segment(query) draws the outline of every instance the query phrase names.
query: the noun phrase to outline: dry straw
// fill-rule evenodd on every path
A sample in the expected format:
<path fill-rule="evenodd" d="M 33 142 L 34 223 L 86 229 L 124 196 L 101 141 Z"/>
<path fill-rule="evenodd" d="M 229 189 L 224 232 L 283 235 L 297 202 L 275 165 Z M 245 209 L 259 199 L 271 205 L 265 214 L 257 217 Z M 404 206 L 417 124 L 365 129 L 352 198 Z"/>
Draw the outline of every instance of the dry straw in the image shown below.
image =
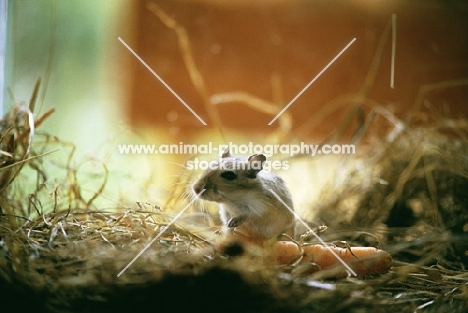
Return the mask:
<path fill-rule="evenodd" d="M 360 113 L 363 105 L 373 108 L 355 136 L 356 142 L 365 135 L 371 137 L 376 120 L 385 119 L 393 125 L 394 132 L 373 142 L 365 159 L 366 173 L 357 165 L 346 185 L 328 188 L 323 194 L 318 216 L 329 228 L 321 237 L 330 242 L 347 240 L 347 245 L 359 244 L 380 246 L 393 254 L 396 263 L 389 273 L 375 277 L 346 278 L 326 281 L 315 275 L 307 275 L 312 264 L 293 264 L 287 267 L 266 266 L 256 251 L 244 253 L 249 247 L 234 245 L 226 247 L 224 255 L 217 253 L 205 235 L 177 222 L 168 227 L 156 242 L 121 276 L 116 276 L 173 218 L 163 207 L 137 201 L 132 207 L 97 207 L 96 202 L 102 195 L 108 178 L 106 166 L 102 164 L 102 183 L 86 197 L 77 176 L 79 166 L 73 166 L 73 146 L 36 130 L 51 111 L 36 119 L 33 114 L 38 84 L 28 107 L 15 106 L 0 122 L 0 295 L 3 307 L 13 306 L 16 311 L 29 310 L 41 312 L 129 312 L 148 310 L 177 312 L 183 310 L 213 312 L 412 312 L 468 312 L 467 236 L 468 226 L 468 148 L 466 120 L 450 121 L 433 112 L 431 128 L 413 127 L 411 121 L 404 122 L 390 116 L 366 98 L 371 78 L 356 97 L 344 97 L 336 102 L 338 107 L 345 102 L 358 105 Z M 250 107 L 272 115 L 276 112 L 273 104 L 263 105 L 263 100 L 244 94 L 231 94 L 218 98 L 208 95 L 192 59 L 183 55 L 192 79 L 209 107 L 212 102 L 224 102 L 238 97 Z M 170 28 L 177 32 L 184 54 L 189 54 L 189 42 L 184 32 L 155 5 L 149 9 Z M 58 147 L 69 153 L 57 162 L 45 162 Z M 48 178 L 52 167 L 62 170 L 62 178 L 51 182 Z M 283 115 L 282 131 L 291 129 L 289 116 Z M 175 186 L 174 197 L 182 197 L 186 189 Z M 209 115 L 221 127 L 215 109 L 209 108 Z M 312 119 L 304 133 L 308 132 L 318 121 Z"/>

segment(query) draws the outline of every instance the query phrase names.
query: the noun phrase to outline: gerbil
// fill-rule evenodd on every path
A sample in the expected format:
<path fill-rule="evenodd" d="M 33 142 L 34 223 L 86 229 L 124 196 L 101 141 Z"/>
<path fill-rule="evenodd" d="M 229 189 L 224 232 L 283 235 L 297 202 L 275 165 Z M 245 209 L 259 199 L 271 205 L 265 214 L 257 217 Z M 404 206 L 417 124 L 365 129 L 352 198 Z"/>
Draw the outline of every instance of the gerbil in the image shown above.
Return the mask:
<path fill-rule="evenodd" d="M 197 194 L 206 189 L 200 196 L 201 199 L 219 203 L 220 217 L 226 227 L 233 228 L 252 239 L 265 240 L 285 232 L 294 237 L 294 215 L 275 196 L 270 190 L 274 191 L 291 209 L 293 208 L 291 196 L 282 179 L 273 173 L 262 171 L 266 157 L 262 154 L 254 154 L 248 158 L 242 157 L 233 157 L 227 149 L 223 154 L 221 159 L 212 163 L 211 169 L 207 169 L 193 185 L 193 191 Z"/>

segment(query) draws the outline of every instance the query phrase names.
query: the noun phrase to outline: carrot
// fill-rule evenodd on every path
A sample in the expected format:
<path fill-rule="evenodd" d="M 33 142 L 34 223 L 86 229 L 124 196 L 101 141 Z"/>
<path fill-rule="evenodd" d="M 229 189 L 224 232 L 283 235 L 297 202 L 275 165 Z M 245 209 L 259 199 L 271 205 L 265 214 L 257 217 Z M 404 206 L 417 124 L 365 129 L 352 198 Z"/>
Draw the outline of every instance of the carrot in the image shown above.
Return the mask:
<path fill-rule="evenodd" d="M 216 241 L 216 250 L 222 253 L 226 247 L 235 242 L 245 245 L 244 247 L 253 246 L 262 249 L 267 263 L 272 264 L 286 265 L 297 262 L 302 264 L 307 263 L 314 263 L 323 271 L 329 271 L 325 276 L 332 277 L 342 277 L 347 275 L 345 266 L 340 262 L 336 256 L 340 257 L 357 275 L 361 276 L 385 273 L 392 266 L 392 258 L 388 252 L 372 247 L 354 247 L 342 248 L 334 246 L 326 246 L 319 244 L 312 245 L 306 244 L 301 245 L 293 241 L 282 241 L 270 242 L 248 237 L 239 232 L 227 231 L 221 230 L 220 235 Z"/>
<path fill-rule="evenodd" d="M 303 264 L 307 262 L 317 264 L 323 270 L 332 270 L 337 271 L 336 276 L 342 276 L 346 273 L 345 268 L 337 258 L 331 251 L 341 258 L 357 275 L 369 275 L 386 272 L 391 267 L 392 259 L 390 255 L 386 251 L 371 247 L 355 247 L 343 248 L 331 246 L 326 246 L 318 244 L 314 245 L 306 245 L 300 246 L 294 242 L 290 241 L 278 241 L 271 247 L 270 258 L 274 258 L 278 264 L 288 264 L 296 260 Z"/>

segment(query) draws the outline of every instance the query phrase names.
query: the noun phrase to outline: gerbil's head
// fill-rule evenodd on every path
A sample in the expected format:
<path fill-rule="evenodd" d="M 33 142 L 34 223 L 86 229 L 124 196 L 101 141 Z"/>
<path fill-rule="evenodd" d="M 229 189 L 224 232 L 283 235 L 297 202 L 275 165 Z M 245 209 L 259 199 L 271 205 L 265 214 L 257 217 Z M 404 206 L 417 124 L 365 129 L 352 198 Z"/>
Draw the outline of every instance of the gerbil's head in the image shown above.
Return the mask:
<path fill-rule="evenodd" d="M 232 156 L 227 149 L 219 160 L 211 162 L 209 167 L 193 185 L 193 191 L 198 195 L 203 189 L 207 189 L 200 196 L 201 199 L 223 203 L 230 202 L 237 202 L 246 197 L 247 192 L 261 188 L 261 183 L 257 175 L 263 168 L 266 157 L 262 154 L 256 154 L 252 155 L 248 158 Z"/>

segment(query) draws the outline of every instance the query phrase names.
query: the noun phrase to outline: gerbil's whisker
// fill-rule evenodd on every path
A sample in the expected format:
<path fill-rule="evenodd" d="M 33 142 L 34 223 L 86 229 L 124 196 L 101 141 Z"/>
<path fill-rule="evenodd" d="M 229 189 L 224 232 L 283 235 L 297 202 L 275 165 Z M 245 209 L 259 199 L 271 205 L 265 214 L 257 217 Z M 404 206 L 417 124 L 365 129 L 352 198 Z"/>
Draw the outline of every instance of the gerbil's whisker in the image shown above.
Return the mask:
<path fill-rule="evenodd" d="M 186 187 L 183 185 L 186 185 L 186 182 L 178 181 L 176 182 L 174 182 L 166 186 L 169 188 L 175 187 L 177 186 L 181 186 Z"/>

